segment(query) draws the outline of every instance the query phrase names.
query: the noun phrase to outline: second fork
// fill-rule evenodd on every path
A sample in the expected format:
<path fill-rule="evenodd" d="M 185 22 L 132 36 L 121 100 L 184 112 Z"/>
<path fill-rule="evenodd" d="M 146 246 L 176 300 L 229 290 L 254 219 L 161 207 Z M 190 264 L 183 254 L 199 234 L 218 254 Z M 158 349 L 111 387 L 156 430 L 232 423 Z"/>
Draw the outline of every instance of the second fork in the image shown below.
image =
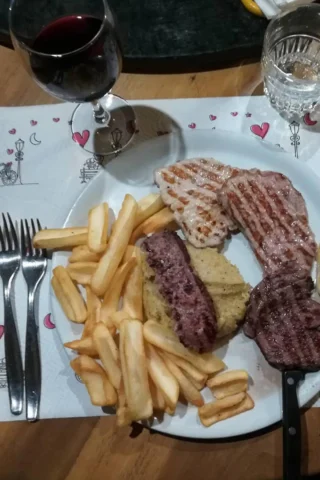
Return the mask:
<path fill-rule="evenodd" d="M 26 417 L 28 421 L 34 421 L 38 419 L 39 415 L 41 388 L 41 365 L 39 341 L 38 328 L 35 315 L 35 298 L 37 290 L 45 274 L 47 265 L 47 258 L 45 250 L 34 248 L 32 244 L 32 238 L 36 233 L 35 222 L 31 220 L 32 237 L 30 231 L 27 219 L 24 223 L 21 219 L 20 229 L 21 231 L 21 238 L 22 270 L 27 284 L 28 290 L 27 326 L 26 335 L 25 360 L 25 377 L 26 399 Z M 40 231 L 41 227 L 39 220 L 37 220 L 37 226 Z"/>

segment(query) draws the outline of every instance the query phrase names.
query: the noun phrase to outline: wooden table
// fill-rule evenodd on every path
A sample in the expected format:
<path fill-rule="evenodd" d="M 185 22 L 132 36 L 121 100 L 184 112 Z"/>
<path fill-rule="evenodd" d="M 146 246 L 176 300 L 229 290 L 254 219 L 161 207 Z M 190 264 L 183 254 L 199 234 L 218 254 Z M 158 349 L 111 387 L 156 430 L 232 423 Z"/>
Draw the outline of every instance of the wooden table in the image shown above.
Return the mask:
<path fill-rule="evenodd" d="M 210 479 L 243 480 L 273 480 L 282 478 L 282 437 L 279 429 L 239 441 L 217 442 L 193 442 L 167 437 L 138 427 L 117 429 L 113 417 L 105 418 L 68 419 L 41 421 L 35 424 L 19 423 L 0 423 L 0 480 L 154 480 L 206 480 Z M 261 94 L 259 64 L 251 64 L 214 72 L 177 75 L 122 75 L 114 91 L 128 99 L 227 96 Z M 0 78 L 1 106 L 30 105 L 52 103 L 56 101 L 40 89 L 28 76 L 20 65 L 19 60 L 12 51 L 0 48 L 1 74 Z M 312 408 L 303 415 L 303 473 L 320 472 L 319 438 L 320 432 L 320 411 Z"/>

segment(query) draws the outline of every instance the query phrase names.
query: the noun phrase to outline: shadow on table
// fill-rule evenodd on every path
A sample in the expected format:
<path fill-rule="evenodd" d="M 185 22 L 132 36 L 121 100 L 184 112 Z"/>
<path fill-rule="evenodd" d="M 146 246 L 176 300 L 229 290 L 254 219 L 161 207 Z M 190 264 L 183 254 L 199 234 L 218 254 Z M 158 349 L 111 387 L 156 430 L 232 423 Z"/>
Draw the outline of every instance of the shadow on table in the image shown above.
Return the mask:
<path fill-rule="evenodd" d="M 180 127 L 176 121 L 166 113 L 159 109 L 144 105 L 134 105 L 136 117 L 136 125 L 135 134 L 130 144 L 118 154 L 105 156 L 102 162 L 103 167 L 108 169 L 108 173 L 122 183 L 130 185 L 149 186 L 153 186 L 153 172 L 158 167 L 163 166 L 163 158 L 170 157 L 171 164 L 185 157 L 185 148 Z M 119 148 L 121 148 L 121 132 L 117 131 Z M 144 144 L 142 152 L 135 147 Z M 152 139 L 154 140 L 159 139 L 158 143 L 147 142 Z M 129 124 L 127 128 L 134 128 L 134 125 Z M 169 133 L 176 133 L 174 139 Z M 150 163 L 145 161 L 150 158 Z"/>

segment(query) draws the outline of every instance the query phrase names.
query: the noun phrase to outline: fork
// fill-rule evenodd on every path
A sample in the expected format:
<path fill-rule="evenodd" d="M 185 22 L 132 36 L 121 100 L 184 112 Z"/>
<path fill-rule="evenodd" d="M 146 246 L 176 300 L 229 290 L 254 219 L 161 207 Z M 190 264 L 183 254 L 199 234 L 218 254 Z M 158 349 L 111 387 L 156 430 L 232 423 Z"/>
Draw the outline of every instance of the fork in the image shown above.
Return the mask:
<path fill-rule="evenodd" d="M 26 419 L 29 421 L 36 421 L 39 416 L 39 411 L 41 392 L 41 366 L 39 342 L 38 329 L 35 314 L 35 299 L 38 288 L 45 274 L 47 266 L 47 255 L 46 250 L 33 247 L 28 221 L 21 220 L 20 225 L 21 241 L 22 271 L 27 284 L 28 292 L 27 324 L 26 335 L 25 360 L 25 377 L 26 399 Z M 31 219 L 32 238 L 36 233 L 36 227 L 33 219 Z M 38 230 L 42 229 L 38 218 L 37 223 Z"/>
<path fill-rule="evenodd" d="M 23 407 L 23 391 L 24 387 L 23 376 L 23 370 L 20 346 L 18 336 L 11 300 L 11 294 L 14 279 L 19 270 L 21 259 L 17 235 L 13 223 L 9 214 L 7 214 L 8 222 L 2 213 L 3 225 L 3 230 L 0 225 L 0 274 L 3 284 L 4 311 L 5 345 L 5 352 L 7 376 L 10 408 L 13 415 L 21 415 Z"/>

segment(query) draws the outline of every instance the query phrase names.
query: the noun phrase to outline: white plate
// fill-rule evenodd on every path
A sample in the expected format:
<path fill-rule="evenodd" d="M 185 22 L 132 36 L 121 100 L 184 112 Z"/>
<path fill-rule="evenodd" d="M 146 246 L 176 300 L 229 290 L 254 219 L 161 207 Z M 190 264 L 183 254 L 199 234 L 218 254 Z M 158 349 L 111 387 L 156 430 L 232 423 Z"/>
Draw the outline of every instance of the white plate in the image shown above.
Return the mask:
<path fill-rule="evenodd" d="M 230 165 L 248 169 L 256 167 L 261 169 L 278 171 L 287 175 L 304 197 L 308 208 L 310 224 L 318 240 L 320 236 L 320 224 L 319 199 L 320 183 L 315 174 L 305 165 L 272 145 L 254 138 L 222 132 L 203 131 L 185 132 L 160 137 L 141 144 L 126 151 L 114 160 L 91 181 L 71 209 L 63 226 L 77 226 L 86 225 L 88 209 L 102 201 L 107 201 L 116 215 L 119 210 L 125 193 L 131 193 L 137 200 L 156 189 L 153 183 L 153 170 L 158 167 L 170 164 L 183 159 L 202 156 L 215 158 Z M 162 422 L 153 421 L 152 428 L 168 434 L 196 438 L 219 438 L 240 435 L 266 427 L 281 419 L 281 374 L 267 364 L 255 342 L 240 333 L 224 347 L 218 350 L 217 354 L 224 360 L 229 369 L 242 368 L 247 370 L 251 377 L 250 393 L 255 402 L 255 409 L 207 428 L 202 426 L 197 416 L 197 408 L 179 405 L 174 418 L 166 415 Z M 242 234 L 237 234 L 225 246 L 225 255 L 238 266 L 245 280 L 254 286 L 261 280 L 261 270 L 248 243 Z M 54 320 L 62 341 L 66 342 L 80 337 L 83 326 L 71 323 L 67 320 L 55 298 L 51 295 Z M 307 374 L 300 388 L 299 397 L 301 406 L 310 400 L 320 388 L 320 373 Z M 53 268 L 59 264 L 67 264 L 67 253 L 56 253 L 53 258 Z M 209 391 L 205 391 L 205 401 L 212 399 Z"/>

